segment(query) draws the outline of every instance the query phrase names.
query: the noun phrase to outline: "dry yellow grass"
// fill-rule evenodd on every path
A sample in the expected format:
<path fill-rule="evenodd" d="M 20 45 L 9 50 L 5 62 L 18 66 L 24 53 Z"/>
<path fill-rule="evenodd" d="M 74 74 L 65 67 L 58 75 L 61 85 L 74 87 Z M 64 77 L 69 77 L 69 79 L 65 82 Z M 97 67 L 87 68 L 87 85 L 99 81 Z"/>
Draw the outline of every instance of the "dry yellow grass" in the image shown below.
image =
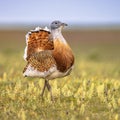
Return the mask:
<path fill-rule="evenodd" d="M 11 42 L 4 40 L 2 42 L 0 54 L 0 119 L 12 120 L 16 119 L 21 120 L 40 120 L 38 119 L 45 120 L 63 119 L 74 120 L 80 119 L 87 120 L 102 120 L 104 117 L 104 120 L 119 120 L 120 118 L 120 62 L 119 64 L 120 57 L 119 53 L 120 49 L 118 42 L 117 41 L 117 45 L 114 41 L 113 44 L 107 43 L 98 45 L 97 43 L 93 45 L 88 44 L 84 43 L 80 44 L 80 41 L 73 49 L 75 54 L 76 62 L 75 67 L 71 75 L 67 77 L 55 80 L 50 83 L 52 86 L 55 99 L 55 103 L 51 103 L 49 92 L 45 92 L 44 100 L 41 99 L 40 94 L 43 84 L 44 80 L 37 78 L 23 78 L 22 73 L 23 68 L 25 64 L 22 56 L 23 56 L 24 43 L 22 39 L 14 44 L 10 38 Z"/>

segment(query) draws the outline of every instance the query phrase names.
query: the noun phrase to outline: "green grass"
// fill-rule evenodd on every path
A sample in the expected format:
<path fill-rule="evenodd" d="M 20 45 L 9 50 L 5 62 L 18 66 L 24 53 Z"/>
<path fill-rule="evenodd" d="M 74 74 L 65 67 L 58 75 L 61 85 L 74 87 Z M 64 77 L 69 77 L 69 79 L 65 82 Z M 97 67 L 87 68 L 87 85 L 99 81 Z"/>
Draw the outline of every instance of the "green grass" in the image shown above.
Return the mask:
<path fill-rule="evenodd" d="M 54 81 L 50 81 L 55 99 L 54 103 L 51 102 L 49 93 L 46 89 L 43 101 L 40 96 L 41 90 L 43 86 L 44 80 L 37 78 L 24 78 L 22 75 L 22 71 L 26 63 L 23 59 L 23 47 L 18 49 L 13 47 L 8 49 L 5 48 L 0 51 L 0 120 L 11 120 L 75 120 L 79 119 L 84 120 L 120 120 L 120 61 L 119 63 L 120 57 L 119 53 L 120 49 L 119 45 L 104 45 L 84 46 L 77 46 L 74 50 L 76 60 L 74 69 L 71 75 L 67 77 L 53 80 Z"/>

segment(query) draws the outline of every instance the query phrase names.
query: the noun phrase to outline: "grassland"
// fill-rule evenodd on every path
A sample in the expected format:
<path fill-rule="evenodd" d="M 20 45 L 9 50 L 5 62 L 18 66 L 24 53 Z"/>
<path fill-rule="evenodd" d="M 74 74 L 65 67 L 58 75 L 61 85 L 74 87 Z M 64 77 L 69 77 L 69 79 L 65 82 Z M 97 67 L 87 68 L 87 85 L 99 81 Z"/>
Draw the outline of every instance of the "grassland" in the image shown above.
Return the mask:
<path fill-rule="evenodd" d="M 70 31 L 64 34 L 66 38 L 71 39 L 68 41 L 72 47 L 76 58 L 74 70 L 73 70 L 71 75 L 67 77 L 50 81 L 55 99 L 54 104 L 50 99 L 50 95 L 46 89 L 44 99 L 41 99 L 40 94 L 41 90 L 43 86 L 43 80 L 38 78 L 24 78 L 22 75 L 22 71 L 26 63 L 23 59 L 23 55 L 25 44 L 25 40 L 24 36 L 26 32 L 24 31 L 1 31 L 0 34 L 0 119 L 3 120 L 80 120 L 119 120 L 120 118 L 120 31 L 88 31 L 72 32 Z"/>

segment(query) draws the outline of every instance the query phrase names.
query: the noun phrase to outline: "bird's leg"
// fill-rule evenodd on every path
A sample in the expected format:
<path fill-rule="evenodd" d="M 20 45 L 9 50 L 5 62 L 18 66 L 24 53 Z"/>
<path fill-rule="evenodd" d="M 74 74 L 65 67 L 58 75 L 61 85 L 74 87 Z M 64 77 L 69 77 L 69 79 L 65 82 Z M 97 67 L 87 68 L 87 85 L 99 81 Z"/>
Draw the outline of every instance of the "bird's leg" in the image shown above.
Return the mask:
<path fill-rule="evenodd" d="M 52 93 L 52 89 L 50 85 L 48 79 L 46 83 L 47 88 L 50 93 L 51 97 L 51 100 L 54 101 L 54 99 Z"/>
<path fill-rule="evenodd" d="M 47 84 L 47 80 L 45 80 L 43 89 L 42 90 L 41 96 L 43 97 L 45 89 Z"/>

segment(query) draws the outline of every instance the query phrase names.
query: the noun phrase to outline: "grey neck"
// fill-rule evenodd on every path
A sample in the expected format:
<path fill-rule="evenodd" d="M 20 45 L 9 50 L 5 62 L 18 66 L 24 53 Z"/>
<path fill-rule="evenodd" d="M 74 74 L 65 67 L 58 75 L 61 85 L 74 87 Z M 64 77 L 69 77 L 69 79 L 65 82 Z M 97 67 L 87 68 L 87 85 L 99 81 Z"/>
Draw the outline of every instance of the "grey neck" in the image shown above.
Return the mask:
<path fill-rule="evenodd" d="M 54 40 L 59 39 L 61 42 L 66 43 L 67 43 L 63 36 L 61 32 L 61 28 L 57 28 L 59 29 L 51 29 L 51 32 Z"/>

